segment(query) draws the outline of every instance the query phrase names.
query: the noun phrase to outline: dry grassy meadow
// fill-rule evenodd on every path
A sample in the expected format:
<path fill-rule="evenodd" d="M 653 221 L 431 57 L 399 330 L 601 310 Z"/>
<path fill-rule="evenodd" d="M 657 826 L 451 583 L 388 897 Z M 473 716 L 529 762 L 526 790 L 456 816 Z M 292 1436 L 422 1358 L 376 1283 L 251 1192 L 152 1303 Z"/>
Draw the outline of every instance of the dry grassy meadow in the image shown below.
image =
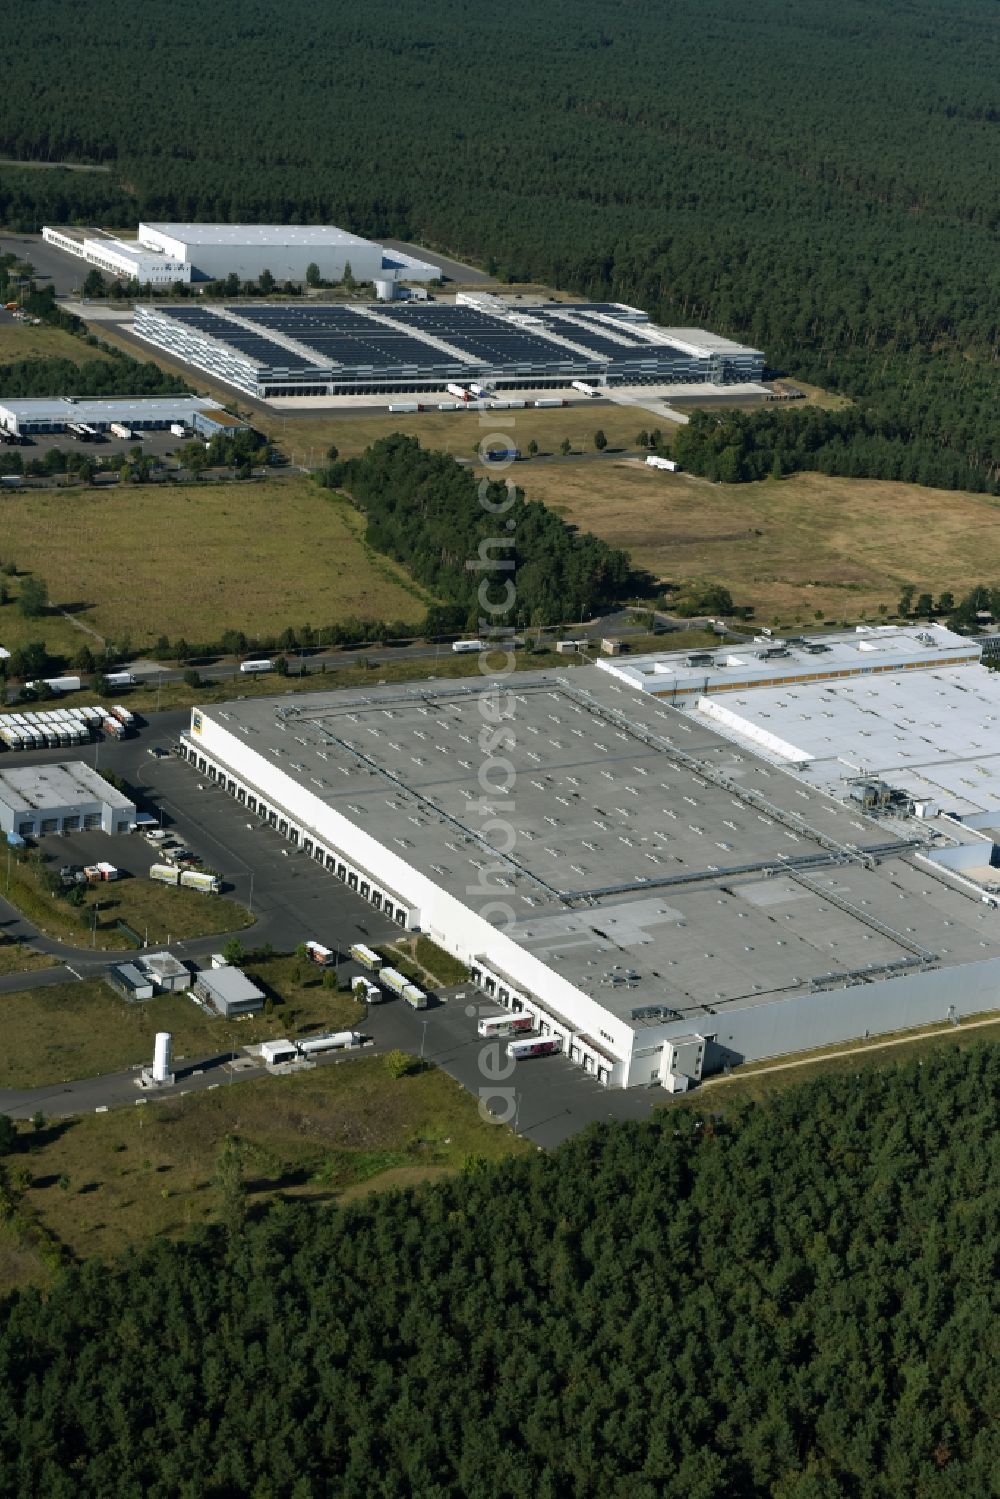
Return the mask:
<path fill-rule="evenodd" d="M 228 628 L 241 629 L 251 638 L 308 622 L 317 627 L 355 616 L 419 621 L 429 598 L 397 565 L 370 550 L 363 538 L 363 520 L 348 504 L 299 474 L 253 483 L 33 491 L 3 497 L 3 554 L 47 581 L 51 602 L 71 609 L 75 618 L 111 639 L 129 638 L 138 650 L 151 645 L 160 634 L 196 641 L 217 639 Z M 12 605 L 0 614 L 0 640 L 13 629 L 38 639 L 40 621 L 16 621 Z M 74 651 L 88 638 L 65 622 Z"/>
<path fill-rule="evenodd" d="M 19 360 L 42 358 L 63 358 L 79 363 L 98 356 L 99 352 L 88 345 L 81 339 L 58 328 L 3 321 L 0 325 L 0 364 L 11 363 Z"/>
<path fill-rule="evenodd" d="M 784 480 L 732 486 L 717 485 L 693 476 L 648 470 L 641 461 L 608 459 L 601 462 L 524 465 L 517 477 L 530 497 L 541 499 L 573 523 L 629 550 L 634 561 L 666 584 L 705 578 L 728 586 L 736 603 L 753 605 L 760 619 L 776 618 L 788 623 L 875 615 L 881 603 L 894 613 L 901 588 L 909 582 L 936 595 L 947 588 L 957 595 L 975 583 L 1000 580 L 1000 537 L 998 502 L 988 497 L 899 483 L 833 478 L 807 472 Z"/>

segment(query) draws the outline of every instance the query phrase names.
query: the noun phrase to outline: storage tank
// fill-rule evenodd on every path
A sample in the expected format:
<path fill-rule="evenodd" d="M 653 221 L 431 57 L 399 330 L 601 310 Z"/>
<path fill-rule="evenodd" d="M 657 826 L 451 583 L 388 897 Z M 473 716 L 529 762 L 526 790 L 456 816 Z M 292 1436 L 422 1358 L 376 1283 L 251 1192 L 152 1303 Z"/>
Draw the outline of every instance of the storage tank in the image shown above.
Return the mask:
<path fill-rule="evenodd" d="M 397 284 L 394 280 L 384 279 L 377 279 L 373 282 L 377 300 L 391 301 L 395 300 L 397 296 Z"/>
<path fill-rule="evenodd" d="M 153 1081 L 160 1083 L 168 1081 L 171 1076 L 172 1050 L 172 1033 L 158 1032 L 155 1037 L 153 1069 Z"/>

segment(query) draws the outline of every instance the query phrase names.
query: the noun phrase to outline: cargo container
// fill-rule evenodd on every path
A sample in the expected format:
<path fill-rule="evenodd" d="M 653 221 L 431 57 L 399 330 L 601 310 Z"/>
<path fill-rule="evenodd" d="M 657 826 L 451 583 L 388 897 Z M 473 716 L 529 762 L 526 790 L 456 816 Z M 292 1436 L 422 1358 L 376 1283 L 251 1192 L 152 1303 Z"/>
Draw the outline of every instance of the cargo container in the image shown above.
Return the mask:
<path fill-rule="evenodd" d="M 101 725 L 104 732 L 108 737 L 116 740 L 120 740 L 126 737 L 126 730 L 124 725 L 113 715 L 108 715 L 103 720 Z"/>
<path fill-rule="evenodd" d="M 418 403 L 397 403 L 388 405 L 388 412 L 391 414 L 408 414 L 417 413 L 422 409 Z"/>
<path fill-rule="evenodd" d="M 402 990 L 402 998 L 412 1008 L 420 1010 L 427 1007 L 428 1001 L 426 994 L 417 986 L 409 981 Z"/>
<path fill-rule="evenodd" d="M 180 873 L 179 883 L 182 887 L 191 889 L 204 893 L 218 894 L 221 888 L 221 884 L 218 876 L 205 872 L 186 869 Z"/>
<path fill-rule="evenodd" d="M 313 1036 L 300 1040 L 295 1043 L 300 1054 L 306 1056 L 325 1051 L 337 1049 L 346 1049 L 360 1046 L 362 1042 L 361 1033 L 350 1031 L 342 1031 Z"/>
<path fill-rule="evenodd" d="M 553 398 L 536 399 L 533 403 L 534 407 L 539 408 L 547 408 L 562 407 L 567 404 L 565 399 Z"/>
<path fill-rule="evenodd" d="M 104 679 L 107 684 L 112 687 L 135 686 L 137 680 L 133 673 L 127 670 L 109 672 L 104 674 Z"/>
<path fill-rule="evenodd" d="M 504 448 L 502 449 L 489 449 L 484 456 L 484 462 L 492 464 L 518 461 L 522 458 L 520 450 L 515 448 Z"/>
<path fill-rule="evenodd" d="M 119 422 L 112 422 L 110 425 L 110 430 L 113 435 L 122 439 L 129 440 L 132 438 L 132 430 L 126 425 Z"/>
<path fill-rule="evenodd" d="M 83 873 L 89 883 L 98 883 L 104 881 L 111 881 L 119 879 L 119 872 L 117 868 L 109 863 L 102 861 L 94 865 L 85 866 Z"/>
<path fill-rule="evenodd" d="M 130 728 L 134 726 L 135 718 L 133 714 L 126 708 L 120 704 L 113 706 L 111 711 L 114 717 L 126 728 Z"/>
<path fill-rule="evenodd" d="M 540 1056 L 561 1053 L 563 1045 L 562 1038 L 558 1037 L 548 1038 L 516 1039 L 509 1042 L 506 1048 L 506 1055 L 513 1059 L 522 1059 L 535 1056 Z"/>
<path fill-rule="evenodd" d="M 244 674 L 252 674 L 268 672 L 274 670 L 274 664 L 272 660 L 268 659 L 256 659 L 244 661 L 240 666 L 240 672 Z"/>
<path fill-rule="evenodd" d="M 403 974 L 388 966 L 382 966 L 378 973 L 379 983 L 398 995 L 402 995 L 409 982 Z"/>
<path fill-rule="evenodd" d="M 318 966 L 327 967 L 334 965 L 336 958 L 335 952 L 327 947 L 315 941 L 307 940 L 304 944 L 307 959 Z"/>
<path fill-rule="evenodd" d="M 183 438 L 187 435 L 187 429 L 183 423 L 178 422 L 170 423 L 170 433 L 176 437 Z"/>
<path fill-rule="evenodd" d="M 382 998 L 382 992 L 378 985 L 361 975 L 356 975 L 352 982 L 352 992 L 359 1001 L 370 1005 L 380 1003 Z"/>
<path fill-rule="evenodd" d="M 438 411 L 454 411 L 460 409 L 458 403 L 450 402 L 448 403 L 440 403 L 436 406 Z"/>
<path fill-rule="evenodd" d="M 534 1016 L 526 1011 L 521 1013 L 507 1013 L 480 1019 L 476 1028 L 480 1037 L 501 1037 L 528 1034 L 535 1030 L 537 1023 Z"/>
<path fill-rule="evenodd" d="M 149 871 L 149 878 L 167 885 L 178 886 L 180 879 L 180 871 L 178 867 L 162 864 L 153 864 Z"/>
<path fill-rule="evenodd" d="M 383 961 L 379 954 L 364 944 L 358 943 L 351 946 L 349 951 L 352 958 L 370 971 L 376 972 L 382 967 Z"/>

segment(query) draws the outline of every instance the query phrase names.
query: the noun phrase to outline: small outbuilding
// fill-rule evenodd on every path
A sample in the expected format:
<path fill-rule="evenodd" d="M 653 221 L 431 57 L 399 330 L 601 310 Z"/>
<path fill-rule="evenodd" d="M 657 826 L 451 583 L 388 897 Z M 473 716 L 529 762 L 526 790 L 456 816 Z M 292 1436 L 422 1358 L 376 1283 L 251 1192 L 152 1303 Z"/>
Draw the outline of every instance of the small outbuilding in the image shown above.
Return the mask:
<path fill-rule="evenodd" d="M 242 971 L 232 966 L 198 971 L 194 981 L 193 991 L 197 996 L 213 1006 L 222 1017 L 230 1019 L 258 1013 L 263 1009 L 265 997 L 262 991 L 248 979 Z"/>
<path fill-rule="evenodd" d="M 105 976 L 110 986 L 125 999 L 131 1002 L 138 1002 L 150 999 L 155 995 L 155 985 L 151 977 L 135 962 L 116 964 L 109 968 Z"/>
<path fill-rule="evenodd" d="M 167 951 L 147 955 L 140 960 L 143 968 L 153 979 L 158 989 L 165 992 L 176 992 L 188 989 L 192 982 L 192 975 L 187 965 Z"/>

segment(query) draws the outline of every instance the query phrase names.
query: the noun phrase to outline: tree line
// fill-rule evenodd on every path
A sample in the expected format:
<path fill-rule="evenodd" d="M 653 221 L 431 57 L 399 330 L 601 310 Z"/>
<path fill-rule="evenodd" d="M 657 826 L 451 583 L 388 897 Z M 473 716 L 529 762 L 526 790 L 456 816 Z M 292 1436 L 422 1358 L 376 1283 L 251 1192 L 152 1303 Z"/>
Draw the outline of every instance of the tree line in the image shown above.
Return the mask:
<path fill-rule="evenodd" d="M 832 411 L 811 407 L 790 410 L 767 410 L 755 413 L 697 410 L 672 439 L 671 454 L 686 470 L 719 482 L 742 483 L 806 470 L 831 475 L 903 481 L 937 487 L 1000 495 L 1000 469 L 978 465 L 966 455 L 919 434 L 897 420 L 856 407 Z"/>
<path fill-rule="evenodd" d="M 217 1173 L 222 1222 L 107 1265 L 93 1260 L 66 1269 L 48 1291 L 18 1290 L 0 1309 L 0 1496 L 58 1499 L 221 1499 L 225 1496 L 368 1499 L 714 1499 L 721 1495 L 800 1499 L 886 1499 L 992 1493 L 996 1470 L 995 1274 L 998 1239 L 1000 1048 L 980 1043 L 963 1051 L 945 1045 L 906 1067 L 845 1073 L 799 1086 L 764 1106 L 727 1106 L 723 1089 L 705 1120 L 681 1105 L 659 1109 L 648 1123 L 595 1126 L 551 1154 L 518 1156 L 496 1166 L 473 1160 L 460 1177 L 320 1210 L 291 1201 L 254 1214 L 246 1153 L 237 1135 L 226 1142 Z M 7 1141 L 5 1203 L 17 1212 L 18 1152 L 31 1153 L 30 1132 Z"/>
<path fill-rule="evenodd" d="M 498 481 L 486 482 L 484 495 L 476 476 L 447 453 L 423 449 L 414 437 L 398 434 L 374 442 L 360 457 L 320 470 L 319 481 L 327 487 L 345 489 L 366 517 L 366 540 L 377 550 L 404 564 L 415 578 L 465 614 L 466 627 L 475 631 L 486 611 L 480 590 L 485 582 L 488 600 L 498 603 L 508 596 L 508 578 L 515 595 L 501 625 L 543 625 L 582 618 L 635 592 L 638 581 L 625 551 L 611 547 L 590 533 L 578 534 L 542 503 L 526 500 L 524 492 Z"/>

